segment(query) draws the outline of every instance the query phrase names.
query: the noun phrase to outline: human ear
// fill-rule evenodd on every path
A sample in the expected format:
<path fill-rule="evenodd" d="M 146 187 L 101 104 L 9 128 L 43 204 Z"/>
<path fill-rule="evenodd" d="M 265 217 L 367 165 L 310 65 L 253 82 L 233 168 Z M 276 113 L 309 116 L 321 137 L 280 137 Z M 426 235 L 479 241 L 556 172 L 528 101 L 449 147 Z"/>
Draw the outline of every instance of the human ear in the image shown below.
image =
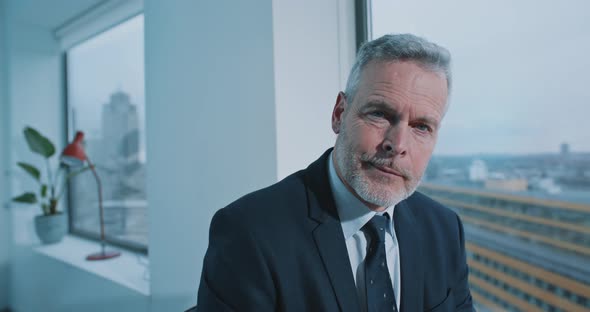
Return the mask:
<path fill-rule="evenodd" d="M 333 111 L 332 116 L 332 128 L 335 134 L 339 134 L 340 132 L 340 128 L 342 124 L 342 120 L 344 116 L 344 112 L 346 104 L 346 96 L 343 92 L 339 92 L 336 101 Z"/>

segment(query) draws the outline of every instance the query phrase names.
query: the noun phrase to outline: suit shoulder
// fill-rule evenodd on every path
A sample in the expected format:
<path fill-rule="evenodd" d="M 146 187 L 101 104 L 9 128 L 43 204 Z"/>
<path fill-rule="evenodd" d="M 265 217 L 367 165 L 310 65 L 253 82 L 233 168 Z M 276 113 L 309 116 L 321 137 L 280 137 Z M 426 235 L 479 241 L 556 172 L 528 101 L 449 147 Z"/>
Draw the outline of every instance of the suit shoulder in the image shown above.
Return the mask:
<path fill-rule="evenodd" d="M 452 224 L 456 224 L 458 217 L 457 213 L 446 206 L 433 199 L 426 195 L 417 191 L 407 199 L 407 203 L 414 214 L 420 219 L 436 220 L 439 222 L 444 221 L 448 222 L 452 222 Z"/>
<path fill-rule="evenodd" d="M 413 215 L 423 234 L 425 239 L 430 242 L 438 242 L 430 246 L 433 250 L 437 250 L 441 254 L 446 254 L 452 257 L 458 257 L 453 262 L 462 257 L 462 253 L 464 248 L 464 234 L 463 225 L 460 218 L 456 212 L 451 209 L 420 192 L 415 192 L 408 200 L 408 207 Z M 444 246 L 444 249 L 438 249 Z"/>
<path fill-rule="evenodd" d="M 307 199 L 306 194 L 306 188 L 303 179 L 303 169 L 272 185 L 255 191 L 245 195 L 231 203 L 222 210 L 226 213 L 235 215 L 246 220 L 252 217 L 257 218 L 263 217 L 268 218 L 284 216 L 288 211 L 290 207 L 300 207 L 302 203 L 306 203 Z"/>

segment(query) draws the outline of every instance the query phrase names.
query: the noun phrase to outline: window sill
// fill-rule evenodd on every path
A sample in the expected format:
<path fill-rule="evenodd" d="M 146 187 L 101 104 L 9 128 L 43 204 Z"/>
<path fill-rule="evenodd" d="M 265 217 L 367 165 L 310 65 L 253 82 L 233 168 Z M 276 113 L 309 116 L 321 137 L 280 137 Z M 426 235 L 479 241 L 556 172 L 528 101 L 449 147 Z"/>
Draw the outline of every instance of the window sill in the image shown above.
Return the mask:
<path fill-rule="evenodd" d="M 121 256 L 112 259 L 99 261 L 88 261 L 85 259 L 87 255 L 101 250 L 98 242 L 88 240 L 70 235 L 66 235 L 60 243 L 48 245 L 35 246 L 34 251 L 38 253 L 58 260 L 85 271 L 91 273 L 135 291 L 146 296 L 150 296 L 149 285 L 149 265 L 148 260 L 144 254 L 130 252 L 111 247 L 121 252 Z"/>

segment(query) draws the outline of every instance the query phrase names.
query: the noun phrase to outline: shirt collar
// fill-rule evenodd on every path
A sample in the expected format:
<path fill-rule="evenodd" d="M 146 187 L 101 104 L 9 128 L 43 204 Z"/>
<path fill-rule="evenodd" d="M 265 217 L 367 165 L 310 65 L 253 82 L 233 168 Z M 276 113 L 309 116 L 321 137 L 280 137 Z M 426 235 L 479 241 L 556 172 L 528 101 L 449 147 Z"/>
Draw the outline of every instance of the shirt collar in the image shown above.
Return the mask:
<path fill-rule="evenodd" d="M 343 231 L 345 240 L 347 240 L 356 233 L 377 213 L 371 210 L 348 190 L 337 174 L 333 161 L 333 155 L 334 151 L 332 151 L 329 156 L 329 182 L 334 195 L 335 202 Z M 393 220 L 395 205 L 392 205 L 383 212 L 379 213 L 380 215 L 386 212 L 390 215 L 390 220 Z"/>

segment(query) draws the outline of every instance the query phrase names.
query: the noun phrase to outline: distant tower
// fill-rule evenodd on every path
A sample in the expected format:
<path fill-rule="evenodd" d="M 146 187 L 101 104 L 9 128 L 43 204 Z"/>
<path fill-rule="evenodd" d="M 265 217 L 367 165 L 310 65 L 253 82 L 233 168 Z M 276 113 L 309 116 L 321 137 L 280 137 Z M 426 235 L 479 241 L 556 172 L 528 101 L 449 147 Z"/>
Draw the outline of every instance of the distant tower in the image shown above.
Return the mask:
<path fill-rule="evenodd" d="M 560 146 L 560 153 L 562 157 L 568 157 L 570 153 L 570 145 L 567 143 L 562 143 Z"/>
<path fill-rule="evenodd" d="M 482 181 L 486 180 L 488 176 L 488 171 L 487 166 L 483 160 L 478 159 L 473 161 L 469 169 L 469 180 L 473 182 Z"/>
<path fill-rule="evenodd" d="M 135 151 L 139 150 L 139 140 L 124 140 L 129 134 L 137 132 L 139 127 L 137 110 L 135 105 L 130 102 L 130 96 L 126 93 L 122 91 L 117 91 L 110 96 L 110 102 L 104 105 L 102 113 L 103 151 L 107 165 L 114 165 L 125 158 L 132 153 L 125 150 Z"/>

